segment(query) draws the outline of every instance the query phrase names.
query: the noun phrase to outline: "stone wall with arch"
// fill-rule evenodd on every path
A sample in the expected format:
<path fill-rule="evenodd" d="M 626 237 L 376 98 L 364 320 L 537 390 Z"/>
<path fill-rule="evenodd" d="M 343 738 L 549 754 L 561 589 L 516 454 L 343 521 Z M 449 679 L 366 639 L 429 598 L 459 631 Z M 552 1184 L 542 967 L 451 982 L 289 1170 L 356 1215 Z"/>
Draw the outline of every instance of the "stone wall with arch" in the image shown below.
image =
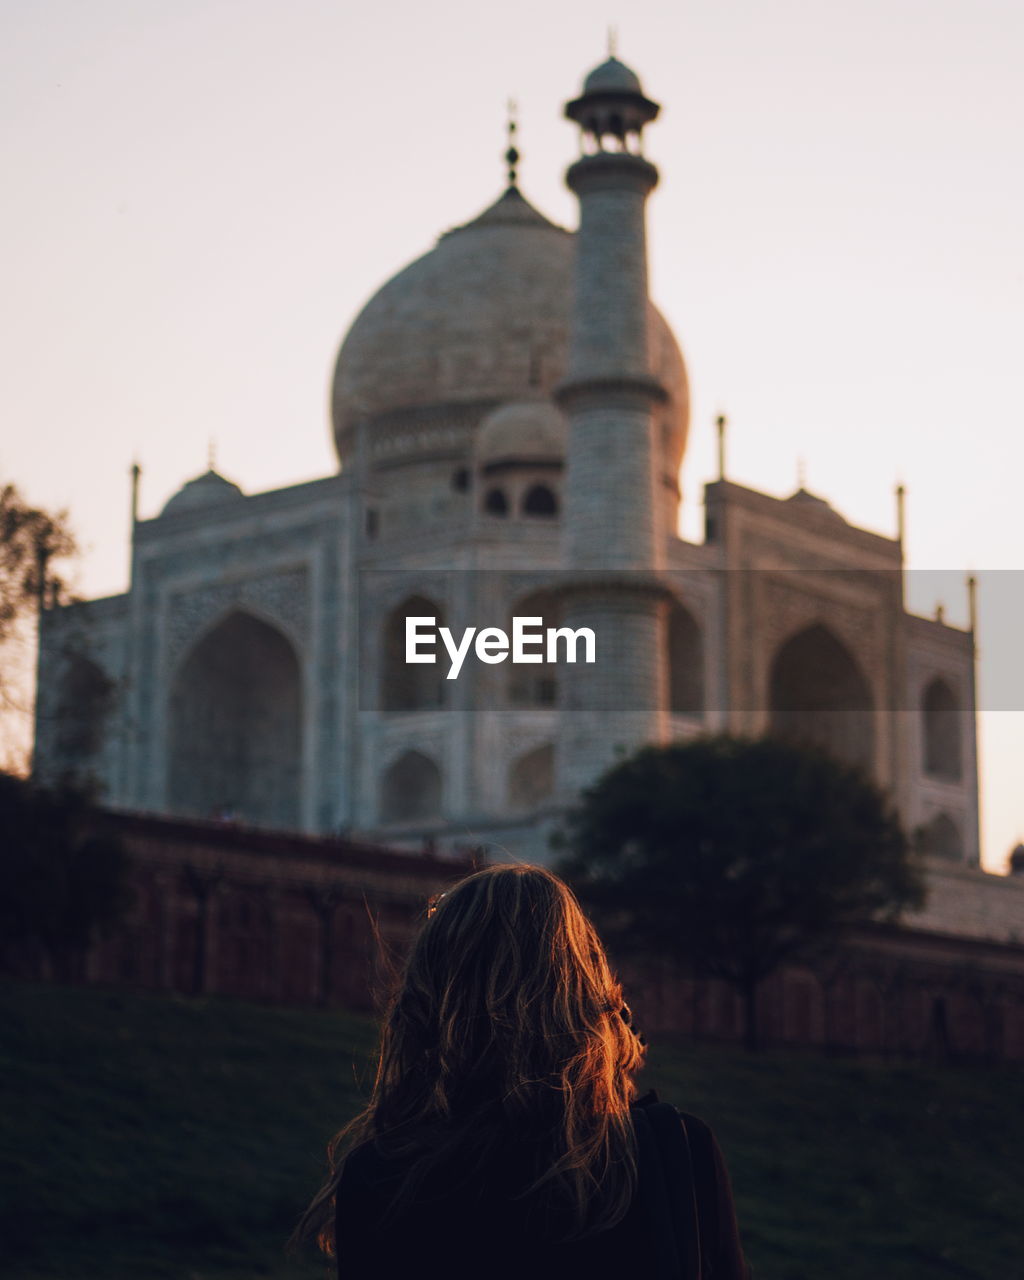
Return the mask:
<path fill-rule="evenodd" d="M 555 749 L 553 743 L 545 743 L 521 754 L 512 761 L 509 773 L 508 790 L 508 803 L 513 810 L 526 811 L 536 809 L 552 797 L 555 786 Z"/>
<path fill-rule="evenodd" d="M 444 788 L 442 771 L 434 759 L 422 751 L 410 748 L 405 750 L 387 765 L 380 778 L 378 812 L 379 823 L 386 825 L 436 821 L 442 817 L 444 804 Z"/>
<path fill-rule="evenodd" d="M 954 862 L 963 862 L 965 852 L 963 835 L 957 822 L 947 812 L 938 812 L 916 832 L 916 844 L 926 855 Z"/>
<path fill-rule="evenodd" d="M 410 664 L 405 661 L 407 618 L 412 617 L 434 617 L 438 627 L 446 625 L 446 611 L 440 603 L 424 595 L 413 594 L 389 608 L 383 622 L 380 647 L 381 663 L 379 693 L 379 707 L 385 712 L 433 710 L 445 705 L 444 667 L 440 664 Z"/>
<path fill-rule="evenodd" d="M 558 704 L 560 664 L 546 660 L 546 646 L 541 644 L 531 652 L 544 660 L 534 663 L 508 663 L 504 674 L 508 705 L 513 708 L 536 707 L 553 708 Z M 514 600 L 509 607 L 505 625 L 508 635 L 512 634 L 514 617 L 536 617 L 541 619 L 540 628 L 561 627 L 564 621 L 564 604 L 557 590 L 542 588 Z"/>
<path fill-rule="evenodd" d="M 676 598 L 670 602 L 666 621 L 667 635 L 666 639 L 668 702 L 669 713 L 699 720 L 703 719 L 706 706 L 704 633 L 693 612 Z"/>
<path fill-rule="evenodd" d="M 923 752 L 922 768 L 927 775 L 947 781 L 958 782 L 963 774 L 962 748 L 963 714 L 949 681 L 941 676 L 933 676 L 921 693 L 920 711 L 922 722 Z"/>
<path fill-rule="evenodd" d="M 235 608 L 206 630 L 183 655 L 172 676 L 168 696 L 167 805 L 173 812 L 204 818 L 229 817 L 256 825 L 295 830 L 301 825 L 304 695 L 300 655 L 282 630 L 243 608 Z"/>
<path fill-rule="evenodd" d="M 839 759 L 871 770 L 875 756 L 874 707 L 870 688 L 857 660 L 831 629 L 818 622 L 799 630 L 779 646 L 771 659 L 768 688 L 770 731 L 786 739 L 821 747 Z"/>

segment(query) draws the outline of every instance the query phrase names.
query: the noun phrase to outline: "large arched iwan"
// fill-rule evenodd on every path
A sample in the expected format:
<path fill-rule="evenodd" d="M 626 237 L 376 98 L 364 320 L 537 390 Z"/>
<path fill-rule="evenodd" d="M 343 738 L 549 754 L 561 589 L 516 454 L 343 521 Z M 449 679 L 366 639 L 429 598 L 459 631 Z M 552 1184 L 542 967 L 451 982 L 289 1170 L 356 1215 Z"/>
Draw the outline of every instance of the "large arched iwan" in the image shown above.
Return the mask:
<path fill-rule="evenodd" d="M 294 647 L 281 630 L 247 612 L 235 610 L 196 643 L 174 676 L 170 698 L 167 804 L 171 812 L 205 818 L 225 818 L 278 829 L 299 829 L 301 820 L 302 739 L 303 706 L 300 664 Z"/>

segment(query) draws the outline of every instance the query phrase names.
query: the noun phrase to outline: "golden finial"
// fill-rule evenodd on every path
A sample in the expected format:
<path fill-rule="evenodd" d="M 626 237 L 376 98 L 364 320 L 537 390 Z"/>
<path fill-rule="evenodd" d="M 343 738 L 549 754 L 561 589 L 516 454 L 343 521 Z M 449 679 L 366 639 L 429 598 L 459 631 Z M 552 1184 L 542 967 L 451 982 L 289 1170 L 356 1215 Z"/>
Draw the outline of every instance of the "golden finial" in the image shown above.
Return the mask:
<path fill-rule="evenodd" d="M 607 40 L 608 54 L 609 58 L 617 58 L 618 38 L 617 28 L 613 25 L 608 26 Z"/>
<path fill-rule="evenodd" d="M 207 455 L 208 471 L 215 471 L 216 453 L 215 439 L 211 436 L 208 441 L 208 450 Z"/>

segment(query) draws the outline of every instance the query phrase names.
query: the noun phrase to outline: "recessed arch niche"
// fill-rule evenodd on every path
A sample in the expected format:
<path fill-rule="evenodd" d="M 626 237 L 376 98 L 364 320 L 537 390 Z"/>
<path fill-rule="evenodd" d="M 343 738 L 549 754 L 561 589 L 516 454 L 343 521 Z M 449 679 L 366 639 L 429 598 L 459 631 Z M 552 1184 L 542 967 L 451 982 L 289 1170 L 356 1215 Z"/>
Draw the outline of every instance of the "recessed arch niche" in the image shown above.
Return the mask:
<path fill-rule="evenodd" d="M 407 663 L 406 658 L 406 622 L 408 617 L 425 617 L 434 619 L 437 628 L 446 625 L 445 613 L 442 607 L 425 596 L 412 595 L 391 609 L 385 620 L 382 639 L 381 706 L 384 711 L 407 711 L 435 709 L 444 705 L 444 667 L 442 663 Z"/>
<path fill-rule="evenodd" d="M 526 663 L 507 663 L 507 693 L 509 704 L 514 707 L 554 708 L 558 701 L 559 663 L 547 661 L 546 629 L 563 626 L 564 612 L 562 601 L 556 591 L 541 589 L 513 602 L 507 625 L 509 636 L 513 630 L 513 618 L 540 618 L 540 628 L 544 638 L 538 643 L 535 639 L 526 651 L 541 661 Z M 531 636 L 537 636 L 537 631 L 531 627 Z"/>
<path fill-rule="evenodd" d="M 920 847 L 928 855 L 951 861 L 962 861 L 964 854 L 962 837 L 958 826 L 948 814 L 940 811 L 919 832 Z"/>
<path fill-rule="evenodd" d="M 244 611 L 235 611 L 205 634 L 193 647 L 179 667 L 172 682 L 169 710 L 167 807 L 175 813 L 206 818 L 227 817 L 250 824 L 295 830 L 301 825 L 302 734 L 303 715 L 300 661 L 292 644 L 280 629 Z"/>
<path fill-rule="evenodd" d="M 407 750 L 390 765 L 381 778 L 379 803 L 380 821 L 384 823 L 408 822 L 440 818 L 442 806 L 442 777 L 439 767 L 430 757 L 416 750 Z"/>
<path fill-rule="evenodd" d="M 771 665 L 769 679 L 769 725 L 772 733 L 791 741 L 819 747 L 840 759 L 872 771 L 874 756 L 873 704 L 869 687 L 860 667 L 846 646 L 825 626 L 814 623 L 780 645 Z"/>
<path fill-rule="evenodd" d="M 553 796 L 554 789 L 555 752 L 553 744 L 547 743 L 521 754 L 512 763 L 509 778 L 509 802 L 514 809 L 532 810 Z"/>
<path fill-rule="evenodd" d="M 557 517 L 559 509 L 557 496 L 551 486 L 541 483 L 535 483 L 526 492 L 522 501 L 521 511 L 523 515 L 547 518 Z"/>
<path fill-rule="evenodd" d="M 667 637 L 669 710 L 672 714 L 703 718 L 705 707 L 703 634 L 699 625 L 689 610 L 678 601 L 672 601 L 667 622 Z"/>
<path fill-rule="evenodd" d="M 926 774 L 947 781 L 959 781 L 962 775 L 961 742 L 962 718 L 954 695 L 948 683 L 942 677 L 935 677 L 927 685 L 922 696 L 923 741 L 924 753 L 923 766 Z"/>

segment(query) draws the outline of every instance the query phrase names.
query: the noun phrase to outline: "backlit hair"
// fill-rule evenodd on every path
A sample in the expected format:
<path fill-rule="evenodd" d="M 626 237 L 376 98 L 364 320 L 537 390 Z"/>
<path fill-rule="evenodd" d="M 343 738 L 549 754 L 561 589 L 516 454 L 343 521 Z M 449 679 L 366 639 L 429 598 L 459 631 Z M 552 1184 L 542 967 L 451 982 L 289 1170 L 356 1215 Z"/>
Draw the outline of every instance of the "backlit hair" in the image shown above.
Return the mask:
<path fill-rule="evenodd" d="M 334 1253 L 334 1198 L 349 1152 L 368 1140 L 405 1172 L 389 1212 L 398 1213 L 429 1173 L 442 1166 L 464 1170 L 468 1184 L 518 1138 L 530 1137 L 542 1154 L 533 1180 L 522 1188 L 523 1199 L 541 1206 L 543 1220 L 556 1225 L 554 1238 L 575 1239 L 615 1225 L 629 1209 L 637 1178 L 635 1141 L 629 1110 L 644 1052 L 598 938 L 571 891 L 557 876 L 537 866 L 496 865 L 468 876 L 434 902 L 411 949 L 382 1027 L 375 1084 L 367 1108 L 331 1142 L 331 1175 L 301 1220 L 296 1236 L 316 1233 L 325 1252 Z"/>

